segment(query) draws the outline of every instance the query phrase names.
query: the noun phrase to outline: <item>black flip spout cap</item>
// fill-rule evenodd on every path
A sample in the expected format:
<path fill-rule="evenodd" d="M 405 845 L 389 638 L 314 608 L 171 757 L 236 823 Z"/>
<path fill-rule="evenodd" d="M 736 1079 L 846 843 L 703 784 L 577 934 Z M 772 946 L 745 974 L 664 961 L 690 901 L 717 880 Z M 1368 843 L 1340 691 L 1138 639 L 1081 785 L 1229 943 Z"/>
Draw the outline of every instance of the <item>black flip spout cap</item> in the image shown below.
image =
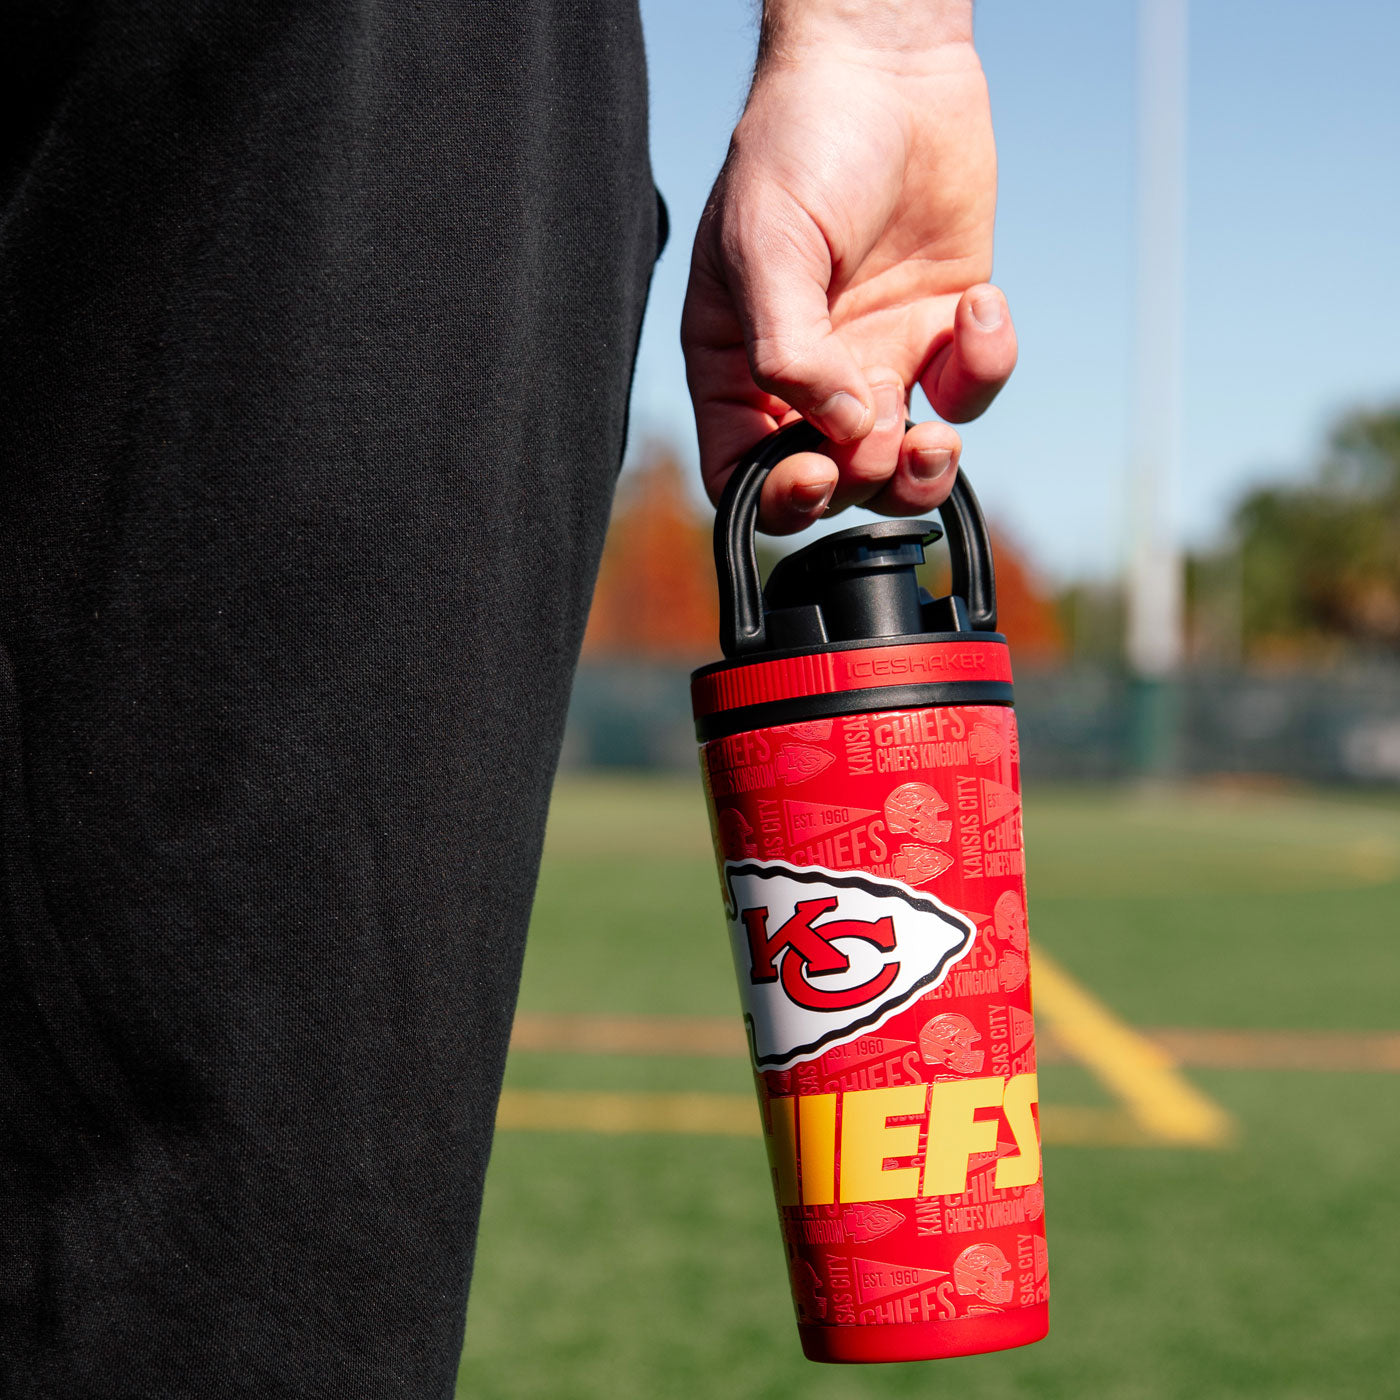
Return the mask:
<path fill-rule="evenodd" d="M 959 473 L 949 499 L 939 509 L 942 526 L 926 520 L 887 520 L 861 526 L 819 539 L 776 565 L 765 588 L 760 586 L 754 544 L 761 484 L 774 465 L 793 452 L 814 450 L 825 444 L 806 422 L 796 422 L 755 445 L 735 469 L 721 500 L 715 526 L 715 553 L 721 605 L 721 647 L 732 661 L 771 651 L 940 633 L 996 630 L 995 585 L 989 538 L 979 506 L 964 474 Z M 924 547 L 947 531 L 953 585 L 947 597 L 935 599 L 920 587 L 915 571 L 924 560 Z"/>
<path fill-rule="evenodd" d="M 964 630 L 969 626 L 962 600 L 938 600 L 953 607 L 940 609 L 917 581 L 916 570 L 924 561 L 924 546 L 942 538 L 942 527 L 931 521 L 890 520 L 853 528 L 817 541 L 776 564 L 763 591 L 769 646 L 779 648 L 916 635 L 933 631 Z M 931 616 L 930 610 L 949 616 Z"/>

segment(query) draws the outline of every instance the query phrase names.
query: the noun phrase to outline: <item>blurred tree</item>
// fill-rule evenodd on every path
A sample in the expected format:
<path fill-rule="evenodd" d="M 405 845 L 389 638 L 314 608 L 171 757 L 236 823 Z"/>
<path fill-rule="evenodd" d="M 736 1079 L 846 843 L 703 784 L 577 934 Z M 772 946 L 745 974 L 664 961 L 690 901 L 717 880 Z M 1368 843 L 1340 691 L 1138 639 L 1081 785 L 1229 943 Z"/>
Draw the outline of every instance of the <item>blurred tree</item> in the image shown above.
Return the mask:
<path fill-rule="evenodd" d="M 1245 658 L 1242 559 L 1241 552 L 1232 532 L 1229 542 L 1213 552 L 1189 554 L 1186 559 L 1185 584 L 1187 623 L 1187 657 L 1195 665 L 1237 667 Z"/>
<path fill-rule="evenodd" d="M 1024 552 L 1003 533 L 994 528 L 991 532 L 997 592 L 999 630 L 1006 635 L 1013 652 L 1013 664 L 1052 665 L 1063 660 L 1065 652 L 1065 633 L 1056 603 L 1042 586 Z"/>
<path fill-rule="evenodd" d="M 1124 664 L 1124 648 L 1126 612 L 1122 588 L 1115 582 L 1079 581 L 1064 587 L 1055 596 L 1055 607 L 1065 639 L 1065 650 L 1074 662 L 1117 668 Z"/>
<path fill-rule="evenodd" d="M 1259 487 L 1245 495 L 1233 519 L 1239 564 L 1242 634 L 1250 656 L 1287 659 L 1359 649 L 1400 652 L 1400 404 L 1382 411 L 1356 411 L 1341 419 L 1328 439 L 1327 449 L 1308 480 L 1298 484 Z"/>
<path fill-rule="evenodd" d="M 645 445 L 640 464 L 623 478 L 608 532 L 584 644 L 585 657 L 624 656 L 693 663 L 714 659 L 718 653 L 718 603 L 711 542 L 712 519 L 691 501 L 679 461 L 670 445 L 656 441 Z"/>
<path fill-rule="evenodd" d="M 996 528 L 990 529 L 995 571 L 999 630 L 1009 639 L 1015 664 L 1052 665 L 1063 660 L 1065 653 L 1065 630 L 1056 601 L 1042 586 L 1025 554 L 1011 538 Z M 950 587 L 950 570 L 944 545 L 933 547 L 929 559 L 920 571 L 920 581 L 935 597 L 948 594 Z"/>
<path fill-rule="evenodd" d="M 712 515 L 692 502 L 676 452 L 666 443 L 654 442 L 645 446 L 640 464 L 623 478 L 607 537 L 584 645 L 585 658 L 626 657 L 695 664 L 718 656 L 718 602 L 712 551 Z M 993 530 L 1000 626 L 1015 648 L 1016 660 L 1039 664 L 1055 663 L 1064 655 L 1064 634 L 1054 602 L 1042 589 L 1020 550 L 1005 536 Z M 921 582 L 936 594 L 948 592 L 947 554 L 939 547 L 921 572 Z M 781 554 L 771 541 L 760 538 L 757 553 L 764 578 Z"/>

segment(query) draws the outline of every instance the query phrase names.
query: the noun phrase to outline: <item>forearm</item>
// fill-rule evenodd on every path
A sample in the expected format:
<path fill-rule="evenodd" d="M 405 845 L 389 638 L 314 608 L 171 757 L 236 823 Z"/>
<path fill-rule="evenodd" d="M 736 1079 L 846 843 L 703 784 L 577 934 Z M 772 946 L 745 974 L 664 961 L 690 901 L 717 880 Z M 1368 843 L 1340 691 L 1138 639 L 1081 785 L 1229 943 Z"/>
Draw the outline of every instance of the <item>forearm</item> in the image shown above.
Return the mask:
<path fill-rule="evenodd" d="M 757 68 L 794 61 L 813 48 L 849 48 L 896 56 L 972 42 L 972 0 L 764 0 Z"/>

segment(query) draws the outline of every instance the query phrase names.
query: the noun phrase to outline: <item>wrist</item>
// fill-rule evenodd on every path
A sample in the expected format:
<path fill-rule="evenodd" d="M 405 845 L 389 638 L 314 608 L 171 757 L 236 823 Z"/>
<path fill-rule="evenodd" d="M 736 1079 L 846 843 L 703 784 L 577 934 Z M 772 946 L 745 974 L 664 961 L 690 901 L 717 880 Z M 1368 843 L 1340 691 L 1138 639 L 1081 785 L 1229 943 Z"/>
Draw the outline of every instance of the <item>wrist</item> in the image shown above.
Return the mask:
<path fill-rule="evenodd" d="M 973 35 L 972 18 L 973 0 L 764 0 L 756 70 L 802 62 L 818 54 L 829 57 L 842 53 L 884 63 L 923 58 L 948 48 L 971 47 Z"/>

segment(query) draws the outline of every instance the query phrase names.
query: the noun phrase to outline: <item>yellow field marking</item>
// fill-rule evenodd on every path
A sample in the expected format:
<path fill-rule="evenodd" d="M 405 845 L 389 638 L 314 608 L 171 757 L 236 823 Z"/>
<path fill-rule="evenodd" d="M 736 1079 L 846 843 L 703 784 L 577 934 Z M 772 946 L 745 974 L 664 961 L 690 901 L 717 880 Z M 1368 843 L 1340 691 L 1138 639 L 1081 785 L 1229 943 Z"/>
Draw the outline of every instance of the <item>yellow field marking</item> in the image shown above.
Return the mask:
<path fill-rule="evenodd" d="M 528 1051 L 630 1055 L 669 1055 L 733 1058 L 747 1055 L 748 1047 L 739 1016 L 605 1016 L 582 1014 L 563 1015 L 520 1012 L 516 1016 L 511 1039 L 511 1050 Z"/>
<path fill-rule="evenodd" d="M 1047 1104 L 1040 1107 L 1041 1136 L 1043 1144 L 1054 1146 L 1122 1147 L 1140 1147 L 1161 1145 L 1123 1108 L 1056 1104 Z"/>
<path fill-rule="evenodd" d="M 1117 1017 L 1037 946 L 1032 957 L 1032 975 L 1037 1016 L 1064 1049 L 1081 1062 L 1121 1103 L 1134 1124 L 1150 1139 L 1165 1146 L 1221 1147 L 1233 1138 L 1234 1124 L 1227 1112 L 1179 1074 L 1175 1058 L 1162 1046 L 1151 1041 Z"/>
<path fill-rule="evenodd" d="M 1248 1069 L 1364 1073 L 1400 1073 L 1400 1032 L 1242 1029 L 1179 1027 L 1175 1028 L 1136 1028 L 1137 1034 L 1163 1050 L 1179 1066 L 1233 1070 Z M 511 1050 L 555 1054 L 665 1055 L 699 1058 L 744 1058 L 748 1048 L 738 1016 L 611 1016 L 520 1012 L 517 1016 L 511 1042 Z M 1042 1064 L 1057 1064 L 1076 1059 L 1058 1042 L 1046 1016 L 1041 1017 L 1039 1058 Z M 1037 950 L 1037 969 L 1046 955 Z"/>
<path fill-rule="evenodd" d="M 1383 884 L 1393 882 L 1400 874 L 1400 846 L 1382 837 L 1369 837 L 1356 843 L 1348 852 L 1348 864 L 1351 872 L 1362 884 Z"/>
<path fill-rule="evenodd" d="M 554 1131 L 585 1131 L 609 1134 L 650 1133 L 756 1136 L 760 1129 L 757 1101 L 753 1095 L 689 1092 L 665 1093 L 569 1091 L 507 1089 L 501 1096 L 496 1123 L 497 1130 Z"/>
<path fill-rule="evenodd" d="M 1400 1032 L 1234 1030 L 1205 1028 L 1177 1028 L 1144 1032 L 1183 1064 L 1208 1068 L 1346 1072 L 1353 1073 L 1400 1073 Z"/>
<path fill-rule="evenodd" d="M 591 1132 L 610 1135 L 643 1133 L 755 1137 L 761 1133 L 757 1103 L 752 1095 L 695 1092 L 677 1093 L 565 1091 L 509 1089 L 502 1093 L 496 1123 L 497 1131 Z M 1155 1141 L 1125 1111 L 1109 1108 L 1047 1105 L 1041 1113 L 1042 1142 L 1052 1145 L 1110 1146 L 1144 1146 Z"/>
<path fill-rule="evenodd" d="M 1032 960 L 1037 1019 L 1048 1051 L 1065 1053 L 1085 1066 L 1119 1102 L 1113 1109 L 1049 1104 L 1042 1114 L 1046 1142 L 1105 1145 L 1166 1145 L 1205 1148 L 1223 1147 L 1234 1135 L 1234 1123 L 1225 1110 L 1183 1077 L 1169 1037 L 1190 1032 L 1164 1032 L 1158 1041 L 1126 1024 L 1037 946 Z M 509 1090 L 503 1095 L 497 1126 L 504 1130 L 531 1130 L 748 1135 L 755 1131 L 756 1110 L 746 1096 L 702 1093 L 645 1093 Z M 738 1018 L 554 1016 L 524 1013 L 518 1015 L 512 1037 L 513 1050 L 629 1055 L 740 1056 L 747 1049 Z M 1380 1036 L 1364 1049 L 1381 1052 L 1378 1063 L 1385 1065 L 1390 1037 Z M 1251 1032 L 1216 1033 L 1215 1047 L 1226 1059 L 1224 1037 L 1249 1037 Z M 1236 1062 L 1249 1052 L 1234 1043 Z M 1195 1050 L 1210 1046 L 1198 1034 Z"/>

